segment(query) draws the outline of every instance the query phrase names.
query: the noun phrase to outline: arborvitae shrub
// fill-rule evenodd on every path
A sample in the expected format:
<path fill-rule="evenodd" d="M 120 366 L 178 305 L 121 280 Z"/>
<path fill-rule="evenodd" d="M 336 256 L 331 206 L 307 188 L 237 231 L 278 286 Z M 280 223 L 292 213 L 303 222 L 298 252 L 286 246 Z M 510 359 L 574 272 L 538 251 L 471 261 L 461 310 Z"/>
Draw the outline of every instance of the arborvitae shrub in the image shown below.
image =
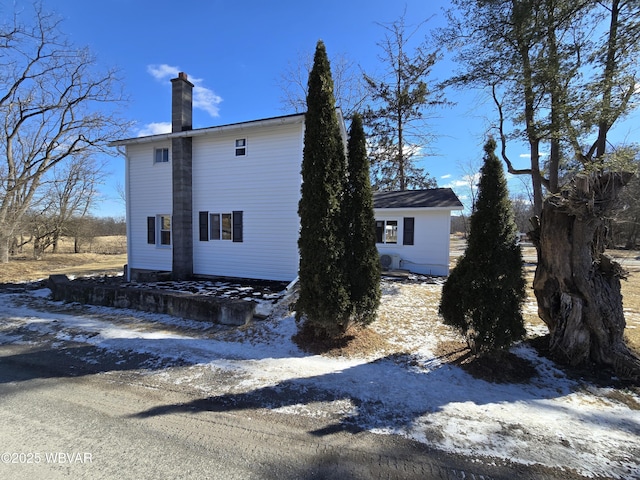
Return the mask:
<path fill-rule="evenodd" d="M 494 153 L 496 145 L 494 139 L 489 139 L 485 146 L 484 164 L 482 168 L 478 195 L 474 211 L 471 217 L 467 248 L 452 271 L 443 288 L 439 311 L 445 323 L 454 327 L 462 333 L 473 352 L 477 353 L 506 348 L 526 335 L 521 311 L 525 296 L 525 281 L 523 273 L 523 261 L 520 247 L 517 243 L 517 232 L 501 162 Z"/>
<path fill-rule="evenodd" d="M 379 255 L 376 245 L 375 224 L 372 189 L 370 179 L 370 167 L 366 147 L 366 142 L 361 115 L 355 114 L 352 120 L 348 143 L 348 173 L 343 203 L 345 243 L 345 268 L 349 286 L 350 299 L 352 304 L 352 322 L 361 325 L 367 325 L 375 320 L 381 297 L 380 282 L 381 277 Z"/>
<path fill-rule="evenodd" d="M 344 268 L 345 254 L 345 240 L 341 210 L 346 171 L 346 161 L 343 141 L 336 112 L 331 71 L 324 44 L 319 40 L 316 49 L 313 67 L 309 77 L 303 153 L 301 198 L 298 211 L 300 217 L 301 227 L 298 243 L 300 256 L 299 274 L 300 288 L 299 298 L 296 307 L 298 320 L 304 320 L 304 328 L 313 330 L 316 336 L 336 336 L 345 331 L 352 310 Z"/>

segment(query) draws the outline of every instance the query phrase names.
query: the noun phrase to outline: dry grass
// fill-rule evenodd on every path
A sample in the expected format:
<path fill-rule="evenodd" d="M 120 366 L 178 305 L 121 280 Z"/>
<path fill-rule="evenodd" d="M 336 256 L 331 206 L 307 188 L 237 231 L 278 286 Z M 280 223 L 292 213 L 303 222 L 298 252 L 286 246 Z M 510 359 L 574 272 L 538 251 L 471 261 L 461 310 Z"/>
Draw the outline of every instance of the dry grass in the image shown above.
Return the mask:
<path fill-rule="evenodd" d="M 13 283 L 38 280 L 46 278 L 52 274 L 64 274 L 74 276 L 97 275 L 112 275 L 121 273 L 126 262 L 126 236 L 114 236 L 110 237 L 97 237 L 90 246 L 91 252 L 73 254 L 73 241 L 64 238 L 59 247 L 59 254 L 45 253 L 41 259 L 34 259 L 28 246 L 23 247 L 23 252 L 12 257 L 9 263 L 2 266 L 0 270 L 0 283 Z M 85 251 L 89 245 L 85 245 Z"/>
<path fill-rule="evenodd" d="M 302 350 L 309 353 L 326 355 L 332 357 L 350 357 L 366 355 L 368 353 L 372 353 L 379 354 L 383 352 L 393 351 L 393 349 L 384 337 L 373 329 L 357 327 L 351 327 L 344 335 L 338 338 L 316 338 L 311 330 L 303 328 L 291 338 Z"/>

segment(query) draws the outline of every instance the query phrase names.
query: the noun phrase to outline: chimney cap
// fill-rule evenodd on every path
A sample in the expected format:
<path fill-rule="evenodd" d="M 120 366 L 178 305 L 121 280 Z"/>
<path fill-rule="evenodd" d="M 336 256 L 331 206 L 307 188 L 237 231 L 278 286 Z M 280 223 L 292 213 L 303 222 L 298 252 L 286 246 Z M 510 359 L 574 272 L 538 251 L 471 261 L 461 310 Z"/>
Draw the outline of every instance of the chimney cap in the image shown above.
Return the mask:
<path fill-rule="evenodd" d="M 177 84 L 183 82 L 192 87 L 193 88 L 194 87 L 193 83 L 188 80 L 188 75 L 184 72 L 179 72 L 177 77 L 171 79 L 172 84 Z"/>

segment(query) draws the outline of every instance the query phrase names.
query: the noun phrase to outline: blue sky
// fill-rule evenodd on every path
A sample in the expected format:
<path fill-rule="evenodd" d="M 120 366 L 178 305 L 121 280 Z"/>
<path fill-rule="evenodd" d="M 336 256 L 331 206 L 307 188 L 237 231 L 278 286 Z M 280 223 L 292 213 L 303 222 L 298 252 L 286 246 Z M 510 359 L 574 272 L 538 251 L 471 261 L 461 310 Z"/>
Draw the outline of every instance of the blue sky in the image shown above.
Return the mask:
<path fill-rule="evenodd" d="M 87 46 L 96 55 L 100 66 L 120 68 L 129 102 L 126 118 L 136 123 L 131 136 L 155 132 L 170 120 L 170 79 L 183 70 L 196 85 L 194 109 L 194 127 L 198 128 L 271 117 L 293 112 L 282 110 L 280 78 L 301 55 L 313 52 L 318 39 L 324 40 L 329 56 L 341 54 L 356 62 L 365 72 L 374 74 L 381 69 L 380 50 L 376 43 L 383 39 L 385 31 L 378 23 L 388 23 L 398 19 L 406 9 L 406 24 L 417 24 L 432 16 L 423 31 L 440 26 L 445 19 L 441 8 L 450 6 L 446 0 L 327 0 L 323 1 L 275 0 L 270 2 L 250 0 L 42 0 L 45 9 L 59 14 L 63 20 L 61 28 L 76 46 Z M 431 129 L 437 138 L 433 148 L 435 155 L 425 160 L 424 167 L 438 182 L 438 186 L 452 186 L 465 203 L 468 188 L 462 177 L 469 162 L 480 163 L 486 131 L 493 117 L 491 107 L 482 93 L 450 91 L 446 97 L 457 104 L 434 112 Z M 119 201 L 114 185 L 124 182 L 124 158 L 109 159 L 109 177 L 103 188 L 102 200 L 94 214 L 108 216 L 124 216 L 124 205 Z M 432 80 L 444 80 L 456 66 L 446 59 L 436 66 Z M 631 122 L 621 135 L 637 137 L 640 130 L 637 123 Z M 524 147 L 521 152 L 511 151 L 511 155 L 525 168 L 528 161 Z M 521 180 L 511 180 L 512 189 L 521 188 Z"/>

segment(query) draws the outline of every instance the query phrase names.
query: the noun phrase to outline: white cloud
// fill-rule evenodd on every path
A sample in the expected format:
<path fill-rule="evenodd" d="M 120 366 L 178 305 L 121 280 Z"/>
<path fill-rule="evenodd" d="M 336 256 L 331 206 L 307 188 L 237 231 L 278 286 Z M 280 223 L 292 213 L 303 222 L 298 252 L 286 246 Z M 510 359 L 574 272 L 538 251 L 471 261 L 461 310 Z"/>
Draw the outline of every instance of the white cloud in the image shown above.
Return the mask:
<path fill-rule="evenodd" d="M 470 187 L 468 186 L 472 185 L 476 186 L 480 182 L 481 174 L 480 172 L 477 172 L 471 175 L 464 175 L 461 179 L 454 182 L 457 186 L 465 186 Z"/>
<path fill-rule="evenodd" d="M 219 117 L 219 106 L 223 99 L 212 90 L 203 86 L 204 80 L 199 78 L 188 78 L 194 84 L 193 95 L 193 107 L 197 109 L 203 110 L 208 113 L 211 117 Z M 183 71 L 178 67 L 165 64 L 147 65 L 147 72 L 157 80 L 162 82 L 177 77 L 180 71 Z"/>
<path fill-rule="evenodd" d="M 447 179 L 452 177 L 452 175 L 450 174 L 447 174 L 443 175 L 439 178 L 443 179 Z"/>
<path fill-rule="evenodd" d="M 170 122 L 155 122 L 147 124 L 140 129 L 138 133 L 139 137 L 146 136 L 167 133 L 171 133 L 172 126 Z"/>
<path fill-rule="evenodd" d="M 480 178 L 480 173 L 476 173 L 472 175 L 465 175 L 457 179 L 451 181 L 446 184 L 440 186 L 446 188 L 450 188 L 454 189 L 459 188 L 464 188 L 468 189 L 472 185 L 476 186 L 479 182 Z M 452 175 L 446 175 L 441 178 L 450 178 Z"/>
<path fill-rule="evenodd" d="M 529 153 L 523 153 L 519 155 L 519 158 L 531 158 L 531 154 Z M 550 154 L 546 152 L 540 152 L 539 155 L 541 157 L 547 156 Z"/>
<path fill-rule="evenodd" d="M 465 181 L 461 180 L 455 180 L 442 185 L 440 185 L 440 187 L 445 188 L 450 188 L 455 189 L 455 188 L 467 186 L 469 184 Z"/>
<path fill-rule="evenodd" d="M 201 109 L 207 112 L 211 117 L 219 117 L 219 105 L 223 100 L 220 96 L 216 94 L 211 90 L 196 84 L 196 80 L 194 80 L 193 101 L 193 107 Z"/>
<path fill-rule="evenodd" d="M 181 70 L 177 67 L 171 66 L 164 64 L 158 65 L 149 65 L 146 70 L 157 80 L 161 81 L 176 77 Z"/>

